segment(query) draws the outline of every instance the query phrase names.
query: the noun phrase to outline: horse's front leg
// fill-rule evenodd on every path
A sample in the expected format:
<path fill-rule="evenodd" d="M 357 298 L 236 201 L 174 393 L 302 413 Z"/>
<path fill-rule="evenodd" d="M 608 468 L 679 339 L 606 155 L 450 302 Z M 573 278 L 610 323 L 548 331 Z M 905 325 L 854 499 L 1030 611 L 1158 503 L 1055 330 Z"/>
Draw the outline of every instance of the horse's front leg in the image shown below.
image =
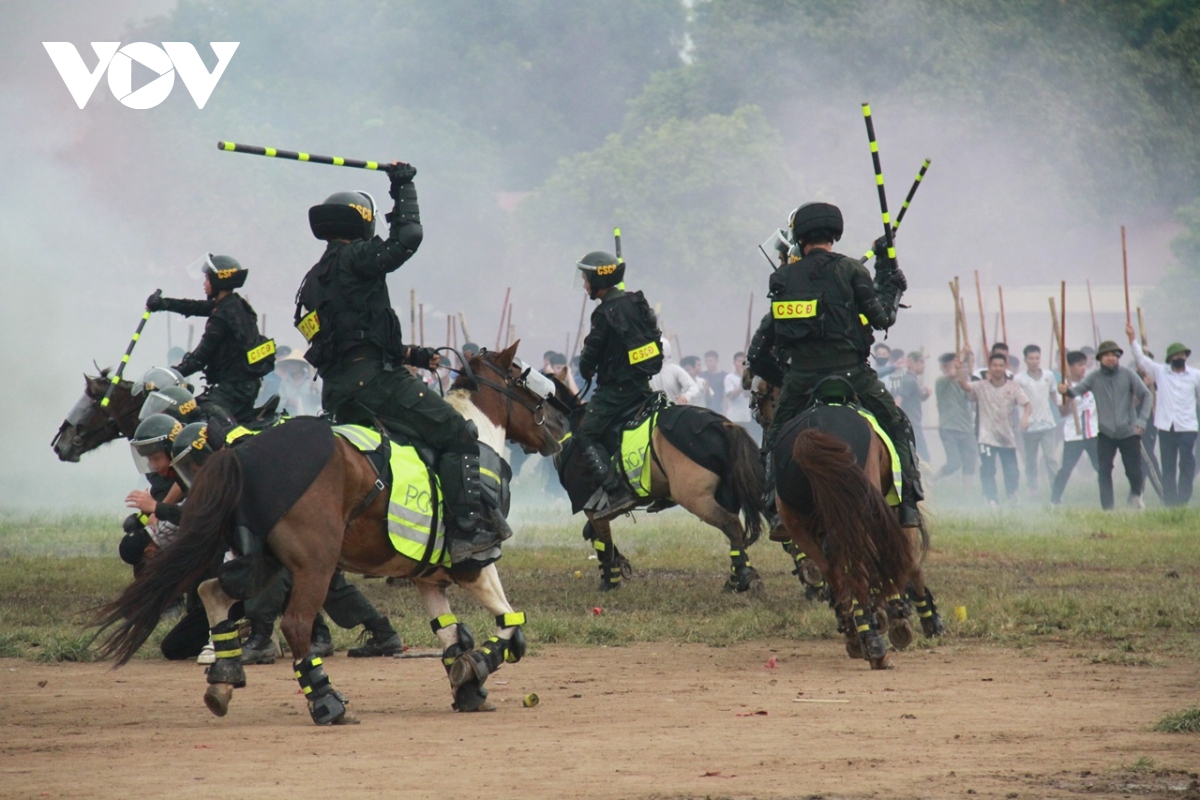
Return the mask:
<path fill-rule="evenodd" d="M 812 525 L 808 518 L 792 510 L 780 502 L 779 507 L 781 519 L 790 538 L 782 543 L 783 549 L 792 559 L 795 566 L 793 573 L 805 588 L 805 597 L 809 600 L 820 600 L 832 603 L 832 594 L 824 576 L 827 571 L 827 564 L 820 543 L 814 538 Z"/>
<path fill-rule="evenodd" d="M 879 616 L 876 612 L 876 603 L 869 592 L 856 592 L 849 604 L 848 615 L 858 641 L 861 657 L 868 660 L 872 670 L 892 669 L 893 665 L 888 654 L 888 644 L 881 632 Z M 848 654 L 854 657 L 848 640 L 847 645 Z M 851 636 L 847 631 L 847 640 Z M 841 608 L 846 609 L 844 602 Z"/>
<path fill-rule="evenodd" d="M 632 565 L 620 552 L 612 541 L 610 520 L 598 520 L 592 517 L 591 512 L 586 512 L 588 517 L 583 534 L 585 539 L 590 541 L 597 554 L 600 577 L 599 591 L 610 591 L 620 588 L 622 579 L 632 575 Z"/>
<path fill-rule="evenodd" d="M 216 660 L 206 671 L 208 686 L 204 696 L 205 704 L 214 715 L 221 717 L 226 716 L 234 688 L 245 687 L 245 674 L 240 659 L 242 651 L 237 617 L 230 619 L 232 610 L 239 603 L 222 590 L 217 579 L 213 578 L 200 583 L 197 593 L 203 603 L 208 619 Z"/>
<path fill-rule="evenodd" d="M 524 612 L 515 612 L 506 597 L 495 564 L 480 569 L 478 574 L 456 578 L 457 582 L 469 592 L 495 616 L 496 632 L 476 649 L 462 653 L 450 667 L 450 681 L 455 690 L 456 706 L 461 710 L 475 710 L 480 708 L 488 693 L 483 686 L 489 675 L 495 672 L 505 663 L 516 663 L 525 655 L 527 644 L 523 629 L 526 619 Z M 487 711 L 495 707 L 488 705 Z M 469 704 L 477 702 L 474 708 Z"/>
<path fill-rule="evenodd" d="M 447 595 L 447 584 L 425 579 L 416 579 L 414 583 L 431 619 L 430 625 L 442 648 L 442 664 L 451 680 L 452 708 L 461 711 L 488 711 L 496 709 L 487 699 L 487 693 L 479 682 L 465 681 L 461 684 L 454 684 L 455 666 L 464 655 L 475 648 L 474 638 L 469 629 L 452 612 Z"/>
<path fill-rule="evenodd" d="M 921 530 L 917 528 L 907 528 L 906 532 L 909 536 L 916 566 L 910 576 L 908 592 L 908 598 L 916 609 L 924 636 L 929 637 L 940 637 L 944 632 L 944 624 L 934 600 L 934 596 L 924 582 L 921 564 L 921 548 L 917 537 L 921 536 Z"/>

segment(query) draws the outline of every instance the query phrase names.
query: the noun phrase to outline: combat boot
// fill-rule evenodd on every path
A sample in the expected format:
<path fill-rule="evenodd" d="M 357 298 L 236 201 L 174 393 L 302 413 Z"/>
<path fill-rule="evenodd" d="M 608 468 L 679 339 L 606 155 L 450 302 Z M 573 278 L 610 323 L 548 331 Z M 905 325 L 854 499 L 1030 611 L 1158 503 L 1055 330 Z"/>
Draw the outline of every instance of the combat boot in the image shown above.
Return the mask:
<path fill-rule="evenodd" d="M 448 453 L 442 457 L 439 474 L 447 511 L 446 530 L 447 545 L 452 565 L 468 561 L 495 548 L 513 533 L 499 514 L 490 514 L 485 518 L 481 512 L 483 508 L 478 455 L 471 453 Z M 502 528 L 495 524 L 495 517 L 500 517 Z"/>
<path fill-rule="evenodd" d="M 391 628 L 390 624 L 383 620 L 383 624 L 374 629 L 367 628 L 363 630 L 362 638 L 366 640 L 361 646 L 348 649 L 347 656 L 354 658 L 390 656 L 398 655 L 403 652 L 403 645 L 399 634 Z M 365 638 L 369 635 L 369 639 Z"/>
<path fill-rule="evenodd" d="M 244 642 L 242 646 L 242 654 L 239 659 L 243 665 L 264 664 L 274 664 L 277 656 L 277 647 L 270 629 L 265 630 L 252 628 L 250 636 Z"/>
<path fill-rule="evenodd" d="M 334 647 L 331 638 L 331 634 L 323 618 L 318 614 L 314 620 L 311 639 L 311 649 L 310 653 L 312 657 L 321 658 L 332 656 L 334 653 Z"/>
<path fill-rule="evenodd" d="M 594 443 L 589 442 L 582 448 L 585 462 L 591 475 L 600 486 L 583 507 L 599 520 L 606 520 L 620 515 L 636 507 L 638 499 L 627 484 L 610 465 L 608 455 L 603 448 Z"/>

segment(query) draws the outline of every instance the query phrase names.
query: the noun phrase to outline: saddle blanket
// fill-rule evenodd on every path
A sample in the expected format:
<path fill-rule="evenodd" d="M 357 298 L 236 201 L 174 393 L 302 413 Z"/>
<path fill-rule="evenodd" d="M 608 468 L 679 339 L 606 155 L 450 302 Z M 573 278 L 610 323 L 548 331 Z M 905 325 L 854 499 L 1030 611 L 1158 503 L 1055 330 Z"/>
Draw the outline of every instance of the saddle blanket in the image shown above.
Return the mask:
<path fill-rule="evenodd" d="M 416 561 L 434 566 L 449 567 L 450 560 L 445 541 L 443 497 L 436 471 L 423 460 L 415 447 L 391 440 L 386 473 L 379 476 L 390 487 L 387 528 L 392 545 L 398 553 Z M 485 503 L 506 512 L 508 504 L 508 483 L 511 473 L 507 465 L 495 451 L 480 442 L 480 476 Z M 337 425 L 332 430 L 361 452 L 372 453 L 380 448 L 381 436 L 376 430 L 357 425 Z"/>

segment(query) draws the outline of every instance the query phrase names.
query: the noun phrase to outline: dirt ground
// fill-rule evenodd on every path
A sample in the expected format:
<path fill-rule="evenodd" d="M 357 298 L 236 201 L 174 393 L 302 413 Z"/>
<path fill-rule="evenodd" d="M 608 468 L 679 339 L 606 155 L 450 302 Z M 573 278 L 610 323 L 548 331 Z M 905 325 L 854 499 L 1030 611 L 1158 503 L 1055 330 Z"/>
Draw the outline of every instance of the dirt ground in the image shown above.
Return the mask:
<path fill-rule="evenodd" d="M 1200 735 L 1152 733 L 1154 721 L 1200 702 L 1200 679 L 1193 664 L 1172 661 L 1157 667 L 1113 666 L 1050 647 L 1018 652 L 971 645 L 945 645 L 937 650 L 899 654 L 895 671 L 875 672 L 845 657 L 836 643 L 757 642 L 722 648 L 667 644 L 606 648 L 545 646 L 518 665 L 508 665 L 488 681 L 497 712 L 462 716 L 450 710 L 445 676 L 437 659 L 327 660 L 328 673 L 363 719 L 357 727 L 319 728 L 312 726 L 288 664 L 247 667 L 248 687 L 237 692 L 227 718 L 212 717 L 201 701 L 205 680 L 196 664 L 140 660 L 114 672 L 109 664 L 43 664 L 0 659 L 0 797 L 277 797 L 312 796 L 689 798 L 1126 797 L 1200 798 L 1200 787 L 1189 773 L 1200 769 Z M 525 709 L 522 697 L 537 692 L 541 704 Z"/>

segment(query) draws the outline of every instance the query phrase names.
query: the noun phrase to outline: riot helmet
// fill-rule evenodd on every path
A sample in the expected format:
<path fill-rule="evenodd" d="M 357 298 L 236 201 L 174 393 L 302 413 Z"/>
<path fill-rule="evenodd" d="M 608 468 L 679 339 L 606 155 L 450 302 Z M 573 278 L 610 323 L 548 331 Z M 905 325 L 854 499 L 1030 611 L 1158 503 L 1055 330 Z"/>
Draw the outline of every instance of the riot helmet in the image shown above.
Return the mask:
<path fill-rule="evenodd" d="M 349 240 L 370 239 L 374 236 L 375 228 L 376 205 L 372 196 L 364 191 L 346 191 L 332 194 L 321 204 L 309 208 L 309 223 L 314 236 L 319 239 L 328 240 L 345 239 Z"/>
<path fill-rule="evenodd" d="M 188 266 L 188 274 L 198 278 L 201 274 L 208 278 L 211 290 L 210 298 L 215 297 L 218 292 L 226 290 L 232 291 L 243 286 L 248 276 L 248 269 L 242 267 L 237 260 L 229 256 L 206 253 Z"/>
<path fill-rule="evenodd" d="M 132 394 L 136 396 L 169 387 L 185 386 L 185 379 L 178 371 L 172 368 L 152 367 L 132 386 Z"/>
<path fill-rule="evenodd" d="M 203 422 L 195 422 L 185 426 L 176 434 L 172 447 L 173 456 L 171 464 L 176 473 L 185 486 L 190 489 L 198 472 L 214 452 L 208 441 L 208 424 Z"/>
<path fill-rule="evenodd" d="M 828 241 L 836 242 L 841 238 L 844 228 L 844 221 L 840 209 L 835 205 L 823 202 L 811 202 L 800 206 L 792 212 L 788 226 L 792 234 L 792 241 L 799 244 Z"/>
<path fill-rule="evenodd" d="M 153 414 L 166 414 L 186 425 L 199 419 L 199 410 L 195 399 L 191 392 L 181 386 L 171 386 L 151 392 L 147 397 L 139 413 L 139 420 L 145 420 Z"/>
<path fill-rule="evenodd" d="M 617 286 L 624 280 L 625 263 L 614 255 L 605 251 L 592 251 L 581 258 L 576 264 L 578 270 L 586 277 L 589 288 L 589 294 L 594 300 L 597 290 Z"/>
<path fill-rule="evenodd" d="M 149 474 L 156 470 L 150 465 L 150 457 L 157 453 L 164 453 L 170 461 L 173 440 L 184 427 L 183 423 L 165 414 L 156 414 L 148 417 L 139 424 L 130 440 L 130 446 L 135 465 L 141 474 Z"/>

